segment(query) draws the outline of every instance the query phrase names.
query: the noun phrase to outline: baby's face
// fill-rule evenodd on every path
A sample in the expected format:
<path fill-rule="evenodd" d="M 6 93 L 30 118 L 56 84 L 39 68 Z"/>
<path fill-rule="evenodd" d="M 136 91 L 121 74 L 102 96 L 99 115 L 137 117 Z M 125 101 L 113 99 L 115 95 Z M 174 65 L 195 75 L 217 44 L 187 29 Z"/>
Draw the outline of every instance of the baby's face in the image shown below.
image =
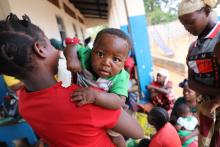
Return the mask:
<path fill-rule="evenodd" d="M 128 45 L 127 41 L 121 38 L 114 35 L 107 34 L 103 34 L 99 40 L 97 41 L 92 50 L 92 62 L 91 64 L 94 72 L 100 77 L 104 78 L 111 77 L 119 73 L 124 67 L 124 63 L 127 57 L 128 53 Z"/>

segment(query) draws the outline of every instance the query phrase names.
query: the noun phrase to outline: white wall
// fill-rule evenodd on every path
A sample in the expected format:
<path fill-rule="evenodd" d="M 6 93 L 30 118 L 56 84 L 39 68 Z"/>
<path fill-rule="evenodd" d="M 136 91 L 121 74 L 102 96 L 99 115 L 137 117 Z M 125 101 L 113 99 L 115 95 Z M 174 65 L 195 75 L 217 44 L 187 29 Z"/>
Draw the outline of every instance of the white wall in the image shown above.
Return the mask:
<path fill-rule="evenodd" d="M 119 19 L 116 8 L 117 2 L 116 4 L 116 0 L 111 0 L 111 2 L 109 4 L 109 8 L 108 21 L 108 25 L 109 27 L 120 28 L 120 24 Z"/>
<path fill-rule="evenodd" d="M 219 3 L 215 9 L 214 9 L 217 13 L 218 16 L 220 16 L 220 5 Z"/>
<path fill-rule="evenodd" d="M 61 8 L 59 8 L 49 2 L 50 1 L 44 0 L 8 0 L 10 7 L 11 12 L 17 14 L 20 18 L 23 14 L 27 14 L 31 19 L 33 23 L 38 25 L 41 29 L 43 29 L 48 38 L 55 38 L 59 40 L 61 39 L 60 36 L 56 20 L 56 16 L 60 16 L 63 20 L 66 33 L 66 35 L 70 37 L 74 37 L 73 23 L 76 25 L 79 36 L 83 36 L 81 35 L 81 27 L 84 31 L 82 32 L 86 32 L 86 29 L 84 24 L 82 24 L 77 20 L 70 16 L 64 11 L 63 6 L 63 2 L 67 4 L 67 6 L 71 8 L 76 14 L 82 16 L 80 17 L 84 19 L 83 17 L 75 7 L 67 0 L 59 0 Z"/>
<path fill-rule="evenodd" d="M 127 9 L 129 10 L 128 13 L 129 17 L 133 16 L 144 15 L 145 15 L 144 5 L 143 0 L 126 0 Z"/>
<path fill-rule="evenodd" d="M 107 25 L 108 23 L 108 21 L 104 19 L 99 19 L 89 18 L 85 18 L 85 23 L 86 27 L 90 28 L 95 27 L 101 25 Z"/>
<path fill-rule="evenodd" d="M 7 0 L 0 0 L 0 19 L 5 19 L 9 13 L 10 11 L 10 9 L 9 4 Z"/>

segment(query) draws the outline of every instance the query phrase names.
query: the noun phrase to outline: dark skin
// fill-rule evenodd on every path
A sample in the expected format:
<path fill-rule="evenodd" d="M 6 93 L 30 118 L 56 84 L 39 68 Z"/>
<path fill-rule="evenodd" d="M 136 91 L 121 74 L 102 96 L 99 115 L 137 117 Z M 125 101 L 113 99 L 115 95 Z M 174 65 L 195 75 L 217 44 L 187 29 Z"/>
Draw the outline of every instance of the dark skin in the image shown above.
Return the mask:
<path fill-rule="evenodd" d="M 158 92 L 164 93 L 165 94 L 169 94 L 171 92 L 171 88 L 168 89 L 162 88 L 157 87 L 152 85 L 148 85 L 147 89 L 148 88 L 151 92 L 152 93 L 154 93 L 154 90 Z M 159 74 L 157 74 L 157 82 L 162 86 L 163 86 L 167 77 L 165 77 Z"/>
<path fill-rule="evenodd" d="M 103 34 L 101 38 L 95 43 L 93 48 L 91 58 L 92 58 L 92 62 L 91 64 L 93 71 L 98 77 L 105 78 L 111 77 L 117 74 L 123 69 L 125 60 L 126 60 L 128 54 L 129 48 L 127 41 L 117 36 L 109 34 Z M 116 109 L 120 108 L 124 106 L 126 97 L 124 96 L 120 96 L 116 94 L 112 93 L 108 93 L 100 91 L 94 91 L 94 89 L 90 87 L 84 87 L 75 91 L 72 96 L 72 100 L 78 103 L 79 107 L 80 106 L 91 103 L 110 109 Z M 67 69 L 73 72 L 81 72 L 82 68 L 79 60 L 77 54 L 77 50 L 75 45 L 68 45 L 64 53 L 66 57 L 67 61 Z"/>
<path fill-rule="evenodd" d="M 200 10 L 196 11 L 192 13 L 186 14 L 182 16 L 179 16 L 179 18 L 180 22 L 184 25 L 185 29 L 193 35 L 196 36 L 198 36 L 198 39 L 204 38 L 212 29 L 216 24 L 218 22 L 213 21 L 210 16 L 210 8 L 206 7 L 205 7 Z M 213 100 L 206 103 L 206 110 L 208 113 L 212 112 L 217 108 L 220 106 L 220 88 L 216 88 L 207 86 L 196 81 L 193 77 L 193 73 L 190 69 L 188 72 L 188 80 L 189 86 L 190 88 L 198 93 L 211 96 L 216 98 L 211 99 Z M 219 49 L 220 45 L 220 42 L 218 42 L 215 47 L 217 57 L 218 61 L 218 64 L 220 64 L 220 52 L 217 48 Z"/>
<path fill-rule="evenodd" d="M 186 101 L 186 104 L 191 108 L 196 107 L 196 103 L 197 105 L 196 100 L 197 95 L 196 92 L 189 88 L 188 85 L 186 86 L 184 86 L 183 91 L 183 95 Z M 197 114 L 195 113 L 192 114 L 197 117 Z"/>
<path fill-rule="evenodd" d="M 184 96 L 186 100 L 186 104 L 191 108 L 196 106 L 196 96 L 197 96 L 195 92 L 186 85 L 185 84 L 183 91 L 183 96 Z M 189 139 L 195 136 L 198 136 L 199 132 L 198 128 L 197 128 L 191 132 L 188 136 L 180 137 L 182 144 Z M 173 111 L 171 114 L 171 118 L 174 117 L 176 117 Z M 195 116 L 196 116 L 196 114 L 192 114 Z"/>
<path fill-rule="evenodd" d="M 57 73 L 58 69 L 57 65 L 58 65 L 59 54 L 58 50 L 57 50 L 54 48 L 52 46 L 49 42 L 48 38 L 44 37 L 44 41 L 36 41 L 34 44 L 33 51 L 34 49 L 35 54 L 32 55 L 33 60 L 37 67 L 34 68 L 33 71 L 28 71 L 27 69 L 23 79 L 21 79 L 24 83 L 27 90 L 32 91 L 38 91 L 42 89 L 48 88 L 57 83 L 57 82 L 54 76 Z M 40 58 L 42 60 L 34 60 L 36 57 L 36 59 Z M 51 65 L 49 66 L 44 66 L 46 65 Z M 37 70 L 40 68 L 42 70 Z M 42 72 L 43 74 L 45 76 L 42 76 Z"/>
<path fill-rule="evenodd" d="M 31 57 L 33 64 L 33 70 L 28 70 L 24 68 L 24 72 L 22 77 L 19 79 L 24 83 L 25 87 L 28 91 L 35 92 L 40 91 L 44 89 L 49 88 L 54 85 L 57 84 L 57 80 L 55 79 L 54 75 L 57 74 L 58 69 L 58 65 L 59 53 L 50 43 L 47 37 L 43 36 L 43 41 L 36 41 L 33 46 L 34 47 L 30 49 L 34 51 L 34 52 L 29 55 Z M 129 137 L 138 139 L 143 137 L 143 131 L 136 121 L 127 114 L 126 112 L 122 111 L 117 123 L 114 127 L 113 130 L 114 130 L 120 133 Z"/>
<path fill-rule="evenodd" d="M 183 145 L 183 143 L 184 143 L 189 139 L 193 137 L 198 136 L 199 132 L 198 128 L 197 128 L 193 131 L 192 132 L 190 135 L 183 137 L 180 138 L 180 139 Z"/>
<path fill-rule="evenodd" d="M 189 139 L 193 137 L 198 136 L 199 132 L 198 128 L 196 127 L 188 136 L 180 137 L 182 144 L 184 143 Z M 187 109 L 186 112 L 183 113 L 178 116 L 187 117 L 192 115 L 191 111 L 190 113 L 190 108 L 188 107 L 184 108 Z M 181 130 L 182 128 L 183 127 L 177 124 L 175 126 L 176 130 Z M 188 129 L 183 128 L 186 130 Z"/>

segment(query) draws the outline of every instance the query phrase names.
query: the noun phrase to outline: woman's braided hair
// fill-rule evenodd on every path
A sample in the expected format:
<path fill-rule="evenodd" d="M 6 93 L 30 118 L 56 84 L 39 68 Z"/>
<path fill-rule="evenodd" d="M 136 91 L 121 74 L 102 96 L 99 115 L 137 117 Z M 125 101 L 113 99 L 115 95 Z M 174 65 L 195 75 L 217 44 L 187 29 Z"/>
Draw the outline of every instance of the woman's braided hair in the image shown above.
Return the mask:
<path fill-rule="evenodd" d="M 30 55 L 34 52 L 33 47 L 35 42 L 38 41 L 43 41 L 44 32 L 38 27 L 36 25 L 32 24 L 28 16 L 26 15 L 22 16 L 21 20 L 15 15 L 11 13 L 8 16 L 5 20 L 0 21 L 0 74 L 2 73 L 7 75 L 14 76 L 18 78 L 22 78 L 22 74 L 23 76 L 25 70 L 32 70 L 33 68 L 33 62 Z"/>

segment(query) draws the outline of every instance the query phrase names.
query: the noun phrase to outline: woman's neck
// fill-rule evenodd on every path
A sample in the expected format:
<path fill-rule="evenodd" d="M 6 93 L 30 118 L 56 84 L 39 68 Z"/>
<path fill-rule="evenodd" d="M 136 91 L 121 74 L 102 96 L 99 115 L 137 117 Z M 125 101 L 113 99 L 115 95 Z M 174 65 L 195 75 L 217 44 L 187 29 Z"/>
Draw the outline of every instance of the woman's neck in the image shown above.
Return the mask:
<path fill-rule="evenodd" d="M 26 77 L 23 81 L 27 90 L 30 91 L 38 91 L 42 89 L 48 88 L 56 84 L 57 82 L 54 76 L 49 73 L 39 74 L 41 73 L 34 73 L 36 74 L 31 74 L 27 76 Z"/>
<path fill-rule="evenodd" d="M 215 21 L 210 20 L 203 31 L 202 32 L 198 37 L 199 39 L 204 38 L 206 37 L 204 36 L 207 36 L 214 27 L 215 27 L 216 23 Z"/>

